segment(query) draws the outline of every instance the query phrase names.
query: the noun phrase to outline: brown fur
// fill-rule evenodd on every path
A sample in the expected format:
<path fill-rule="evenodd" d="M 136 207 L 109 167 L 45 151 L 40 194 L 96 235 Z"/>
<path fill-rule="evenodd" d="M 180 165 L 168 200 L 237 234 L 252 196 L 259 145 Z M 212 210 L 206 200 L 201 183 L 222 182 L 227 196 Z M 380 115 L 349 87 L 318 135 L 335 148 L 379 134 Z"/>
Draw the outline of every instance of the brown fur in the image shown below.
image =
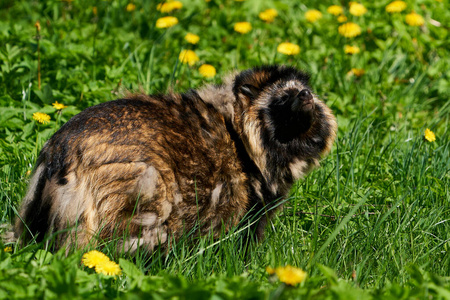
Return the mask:
<path fill-rule="evenodd" d="M 202 235 L 212 231 L 216 236 L 231 226 L 237 225 L 244 215 L 255 214 L 275 206 L 288 192 L 294 182 L 318 164 L 319 158 L 329 152 L 336 134 L 336 121 L 329 108 L 314 96 L 313 120 L 304 131 L 296 130 L 286 138 L 278 139 L 279 127 L 271 116 L 273 102 L 286 93 L 296 93 L 308 88 L 306 75 L 292 68 L 280 66 L 271 66 L 252 69 L 226 79 L 221 86 L 208 85 L 198 91 L 190 91 L 184 94 L 152 95 L 135 94 L 123 99 L 109 102 L 89 108 L 67 122 L 46 144 L 41 152 L 15 227 L 16 235 L 42 240 L 44 235 L 67 229 L 70 231 L 58 235 L 56 247 L 67 246 L 84 247 L 96 236 L 102 240 L 125 236 L 119 246 L 132 251 L 143 245 L 151 252 L 157 244 L 166 246 L 171 238 L 178 239 L 196 226 Z M 269 214 L 264 214 L 257 228 L 257 235 L 261 236 Z M 292 124 L 302 124 L 303 120 L 294 120 Z"/>

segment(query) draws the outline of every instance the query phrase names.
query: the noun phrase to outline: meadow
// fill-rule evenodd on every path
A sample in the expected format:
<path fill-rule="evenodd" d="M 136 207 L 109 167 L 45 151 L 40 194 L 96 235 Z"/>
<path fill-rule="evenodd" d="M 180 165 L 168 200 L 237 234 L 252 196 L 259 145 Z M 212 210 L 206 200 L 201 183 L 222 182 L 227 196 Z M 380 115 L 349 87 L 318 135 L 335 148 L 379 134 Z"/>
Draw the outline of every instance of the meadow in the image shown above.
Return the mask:
<path fill-rule="evenodd" d="M 91 249 L 50 252 L 51 240 L 21 246 L 0 240 L 0 298 L 16 299 L 53 298 L 87 299 L 108 298 L 137 299 L 297 299 L 450 299 L 450 86 L 449 29 L 450 13 L 447 0 L 369 1 L 348 3 L 344 1 L 248 0 L 184 0 L 161 3 L 153 0 L 110 0 L 98 1 L 76 0 L 18 1 L 0 1 L 0 222 L 3 233 L 14 220 L 38 154 L 46 140 L 67 120 L 87 107 L 121 97 L 126 90 L 149 93 L 182 92 L 206 83 L 218 83 L 230 72 L 264 64 L 283 64 L 295 66 L 310 73 L 312 89 L 331 107 L 338 119 L 338 138 L 329 156 L 322 161 L 321 166 L 293 188 L 282 209 L 267 227 L 265 240 L 257 244 L 249 242 L 246 223 L 216 239 L 204 237 L 178 243 L 167 254 L 157 250 L 151 257 L 142 252 L 133 257 L 115 251 L 112 244 L 101 245 L 97 250 L 107 255 L 112 268 L 89 267 L 86 257 Z"/>

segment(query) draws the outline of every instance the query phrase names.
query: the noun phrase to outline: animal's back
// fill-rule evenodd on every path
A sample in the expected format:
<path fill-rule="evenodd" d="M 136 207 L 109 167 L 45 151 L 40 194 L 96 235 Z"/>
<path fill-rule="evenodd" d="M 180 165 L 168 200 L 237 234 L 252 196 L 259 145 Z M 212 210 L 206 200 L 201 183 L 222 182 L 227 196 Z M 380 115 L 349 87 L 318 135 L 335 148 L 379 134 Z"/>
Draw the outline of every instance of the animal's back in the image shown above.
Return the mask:
<path fill-rule="evenodd" d="M 130 98 L 112 101 L 89 108 L 71 119 L 49 140 L 42 150 L 20 214 L 23 219 L 16 222 L 16 233 L 35 236 L 40 240 L 47 234 L 68 229 L 68 233 L 58 235 L 57 246 L 70 245 L 85 246 L 95 237 L 109 239 L 113 236 L 117 237 L 125 250 L 135 250 L 137 246 L 144 244 L 151 250 L 159 243 L 164 244 L 171 235 L 178 237 L 195 226 L 196 222 L 201 222 L 200 230 L 221 232 L 222 220 L 229 220 L 234 225 L 247 209 L 247 190 L 245 186 L 246 178 L 241 169 L 234 144 L 229 135 L 223 117 L 210 105 L 202 102 L 195 91 L 180 95 L 156 96 L 137 95 Z"/>

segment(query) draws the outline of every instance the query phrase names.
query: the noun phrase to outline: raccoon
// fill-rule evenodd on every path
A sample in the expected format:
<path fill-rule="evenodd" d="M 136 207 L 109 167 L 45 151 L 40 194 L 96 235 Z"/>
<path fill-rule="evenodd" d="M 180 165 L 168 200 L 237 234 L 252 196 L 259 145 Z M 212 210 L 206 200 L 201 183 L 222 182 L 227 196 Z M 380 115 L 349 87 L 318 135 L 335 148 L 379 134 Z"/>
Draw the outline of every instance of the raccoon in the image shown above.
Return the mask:
<path fill-rule="evenodd" d="M 58 231 L 55 248 L 95 246 L 95 242 L 118 238 L 120 249 L 133 252 L 140 246 L 151 253 L 158 245 L 166 248 L 170 241 L 176 241 L 194 228 L 202 234 L 212 233 L 217 236 L 237 224 L 246 216 L 261 215 L 254 229 L 256 236 L 261 239 L 267 221 L 295 182 L 319 164 L 319 160 L 330 151 L 337 132 L 337 123 L 332 111 L 314 94 L 308 84 L 309 76 L 293 67 L 273 65 L 252 68 L 226 78 L 222 85 L 208 85 L 198 90 L 190 90 L 181 94 L 154 95 L 132 94 L 124 98 L 90 107 L 72 118 L 55 133 L 41 150 L 15 225 L 15 235 L 26 241 L 34 238 L 38 242 Z"/>

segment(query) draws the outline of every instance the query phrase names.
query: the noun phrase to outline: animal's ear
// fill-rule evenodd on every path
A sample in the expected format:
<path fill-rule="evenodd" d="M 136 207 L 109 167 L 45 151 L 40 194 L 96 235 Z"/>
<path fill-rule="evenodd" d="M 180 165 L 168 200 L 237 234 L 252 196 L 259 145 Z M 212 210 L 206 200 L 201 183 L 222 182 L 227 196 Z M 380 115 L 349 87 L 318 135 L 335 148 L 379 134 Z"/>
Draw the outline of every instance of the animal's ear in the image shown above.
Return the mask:
<path fill-rule="evenodd" d="M 239 88 L 240 92 L 252 100 L 256 98 L 257 97 L 259 92 L 258 88 L 250 84 L 244 84 Z"/>

